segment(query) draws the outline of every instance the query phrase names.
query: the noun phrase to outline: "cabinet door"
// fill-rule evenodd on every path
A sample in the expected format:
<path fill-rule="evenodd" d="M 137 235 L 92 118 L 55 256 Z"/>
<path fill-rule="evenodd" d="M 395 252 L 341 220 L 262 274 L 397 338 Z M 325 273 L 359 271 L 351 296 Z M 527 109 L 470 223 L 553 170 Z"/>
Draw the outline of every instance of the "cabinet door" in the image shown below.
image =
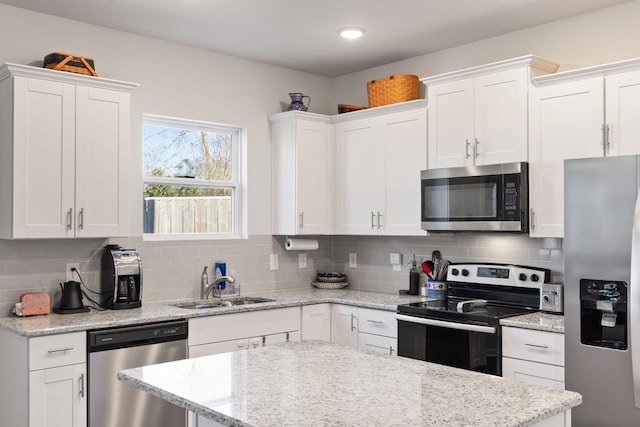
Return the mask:
<path fill-rule="evenodd" d="M 474 131 L 474 79 L 465 79 L 457 81 L 433 85 L 428 88 L 429 105 L 428 110 L 429 123 L 428 136 L 428 169 L 473 165 L 473 159 L 471 154 Z"/>
<path fill-rule="evenodd" d="M 301 334 L 302 340 L 315 340 L 327 342 L 331 342 L 331 304 L 315 304 L 302 306 L 301 329 Z"/>
<path fill-rule="evenodd" d="M 297 159 L 295 167 L 297 177 L 296 181 L 297 185 L 296 192 L 297 200 L 296 219 L 297 223 L 296 234 L 326 234 L 330 233 L 331 197 L 330 189 L 331 187 L 330 170 L 332 150 L 331 125 L 310 121 L 298 120 L 296 124 L 296 145 Z"/>
<path fill-rule="evenodd" d="M 475 113 L 474 120 L 475 134 L 471 151 L 475 159 L 475 165 L 495 164 L 526 161 L 528 156 L 528 68 L 520 68 L 480 76 L 475 79 Z"/>
<path fill-rule="evenodd" d="M 29 427 L 82 427 L 87 425 L 86 374 L 86 364 L 76 364 L 34 371 L 29 372 Z"/>
<path fill-rule="evenodd" d="M 335 304 L 331 308 L 331 342 L 333 343 L 346 345 L 354 347 L 358 346 L 357 313 L 357 307 Z"/>
<path fill-rule="evenodd" d="M 14 149 L 13 192 L 13 238 L 39 238 L 74 237 L 74 227 L 75 139 L 75 88 L 72 84 L 15 76 L 14 81 L 14 102 L 13 145 Z"/>
<path fill-rule="evenodd" d="M 640 120 L 638 120 L 638 111 L 640 111 L 640 71 L 633 71 L 605 77 L 605 96 L 606 126 L 608 126 L 607 145 L 607 155 L 635 155 L 640 154 Z"/>
<path fill-rule="evenodd" d="M 358 348 L 362 350 L 371 351 L 379 353 L 397 356 L 397 339 L 384 336 L 374 335 L 366 333 L 358 333 Z"/>
<path fill-rule="evenodd" d="M 427 235 L 421 230 L 420 207 L 420 171 L 427 168 L 427 136 L 426 109 L 418 109 L 381 116 L 377 121 L 377 134 L 383 151 L 384 159 L 384 169 L 379 172 L 380 188 L 378 192 L 379 234 L 390 235 Z"/>
<path fill-rule="evenodd" d="M 377 142 L 379 138 L 374 129 L 374 121 L 370 119 L 363 119 L 340 123 L 336 125 L 336 222 L 336 234 L 348 234 L 367 235 L 378 234 L 377 180 L 380 174 L 384 173 L 380 161 L 380 147 Z"/>
<path fill-rule="evenodd" d="M 129 173 L 130 141 L 129 93 L 77 85 L 76 94 L 77 115 L 76 126 L 76 179 L 75 183 L 76 193 L 75 213 L 76 217 L 76 235 L 80 237 L 127 236 L 129 229 Z"/>
<path fill-rule="evenodd" d="M 532 89 L 532 96 L 530 122 L 529 168 L 530 192 L 530 237 L 563 237 L 564 231 L 564 159 L 597 157 L 603 155 L 602 131 L 601 129 L 604 118 L 603 95 L 603 82 L 601 78 L 593 78 L 584 80 L 541 87 Z"/>

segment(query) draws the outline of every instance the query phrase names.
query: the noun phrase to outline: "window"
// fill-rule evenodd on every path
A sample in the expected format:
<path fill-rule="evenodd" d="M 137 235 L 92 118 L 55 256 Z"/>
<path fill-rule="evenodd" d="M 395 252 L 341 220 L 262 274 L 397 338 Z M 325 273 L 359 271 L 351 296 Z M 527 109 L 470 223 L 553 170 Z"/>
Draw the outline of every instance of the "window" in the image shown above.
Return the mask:
<path fill-rule="evenodd" d="M 149 115 L 145 115 L 143 124 L 144 234 L 146 239 L 211 238 L 239 238 L 242 234 L 241 220 L 242 216 L 241 154 L 243 129 L 239 127 Z"/>

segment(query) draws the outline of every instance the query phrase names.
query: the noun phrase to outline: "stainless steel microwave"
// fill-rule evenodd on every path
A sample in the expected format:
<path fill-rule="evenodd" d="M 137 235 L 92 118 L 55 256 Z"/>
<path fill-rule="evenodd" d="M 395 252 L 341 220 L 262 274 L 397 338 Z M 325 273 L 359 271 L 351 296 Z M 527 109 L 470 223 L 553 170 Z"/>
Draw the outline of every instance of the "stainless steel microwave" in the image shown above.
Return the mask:
<path fill-rule="evenodd" d="M 428 231 L 494 231 L 527 233 L 529 229 L 528 214 L 528 163 L 516 163 L 426 170 L 421 172 L 421 228 Z"/>

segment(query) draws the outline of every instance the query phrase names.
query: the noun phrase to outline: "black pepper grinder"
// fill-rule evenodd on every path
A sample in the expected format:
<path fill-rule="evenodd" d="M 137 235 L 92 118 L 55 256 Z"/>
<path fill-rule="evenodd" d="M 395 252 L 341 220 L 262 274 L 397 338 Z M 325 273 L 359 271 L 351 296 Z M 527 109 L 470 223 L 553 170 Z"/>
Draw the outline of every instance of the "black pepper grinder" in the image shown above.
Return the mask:
<path fill-rule="evenodd" d="M 413 259 L 410 263 L 411 265 L 410 272 L 409 295 L 419 295 L 420 291 L 419 286 L 419 281 L 420 277 L 419 273 L 417 269 L 417 263 L 415 257 L 415 253 Z"/>

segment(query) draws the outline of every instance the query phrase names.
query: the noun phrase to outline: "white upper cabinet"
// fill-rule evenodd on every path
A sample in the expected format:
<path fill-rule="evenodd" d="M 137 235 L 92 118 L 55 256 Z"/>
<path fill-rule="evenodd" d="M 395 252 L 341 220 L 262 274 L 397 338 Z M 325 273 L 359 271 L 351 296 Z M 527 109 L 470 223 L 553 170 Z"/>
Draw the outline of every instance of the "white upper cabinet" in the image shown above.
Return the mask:
<path fill-rule="evenodd" d="M 426 145 L 427 121 L 426 100 L 418 100 L 338 116 L 334 116 L 336 137 L 335 234 L 378 235 L 426 235 L 420 228 L 420 171 L 426 169 L 427 160 Z"/>
<path fill-rule="evenodd" d="M 522 57 L 445 74 L 421 79 L 427 86 L 427 97 L 429 101 L 428 162 L 428 169 L 451 167 L 495 164 L 527 161 L 528 137 L 528 93 L 532 77 L 553 72 L 558 68 L 557 64 L 530 55 Z"/>
<path fill-rule="evenodd" d="M 333 187 L 334 125 L 330 123 L 330 117 L 306 112 L 290 111 L 269 116 L 272 146 L 272 233 L 278 235 L 332 234 L 333 230 L 331 192 Z"/>
<path fill-rule="evenodd" d="M 129 232 L 130 92 L 138 85 L 39 68 L 10 64 L 5 64 L 0 70 L 0 175 L 0 237 L 5 238 L 58 238 L 127 236 Z"/>
<path fill-rule="evenodd" d="M 530 181 L 530 237 L 564 237 L 564 160 L 607 156 L 640 154 L 640 121 L 636 120 L 640 108 L 640 59 L 559 73 L 534 79 L 531 97 L 529 165 Z"/>

